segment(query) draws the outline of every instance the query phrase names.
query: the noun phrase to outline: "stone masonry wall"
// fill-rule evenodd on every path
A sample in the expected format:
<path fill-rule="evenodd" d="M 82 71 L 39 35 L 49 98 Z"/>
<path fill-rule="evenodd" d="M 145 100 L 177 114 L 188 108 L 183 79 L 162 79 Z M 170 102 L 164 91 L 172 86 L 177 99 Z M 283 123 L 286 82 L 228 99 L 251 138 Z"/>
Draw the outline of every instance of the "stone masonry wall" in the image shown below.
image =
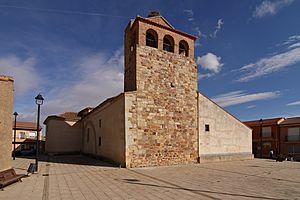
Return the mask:
<path fill-rule="evenodd" d="M 12 78 L 11 77 L 3 76 L 0 75 L 0 171 L 2 171 L 6 169 L 11 168 L 11 153 L 12 133 L 13 110 L 13 86 L 14 82 Z"/>
<path fill-rule="evenodd" d="M 129 167 L 136 167 L 180 164 L 196 162 L 198 157 L 197 150 L 197 89 L 197 68 L 193 59 L 174 53 L 172 53 L 146 46 L 136 46 L 136 79 L 137 83 L 136 100 L 132 95 L 133 102 L 130 109 L 132 113 L 128 123 L 136 124 L 136 127 L 132 127 L 127 134 L 126 152 L 127 156 L 127 161 L 126 165 Z"/>

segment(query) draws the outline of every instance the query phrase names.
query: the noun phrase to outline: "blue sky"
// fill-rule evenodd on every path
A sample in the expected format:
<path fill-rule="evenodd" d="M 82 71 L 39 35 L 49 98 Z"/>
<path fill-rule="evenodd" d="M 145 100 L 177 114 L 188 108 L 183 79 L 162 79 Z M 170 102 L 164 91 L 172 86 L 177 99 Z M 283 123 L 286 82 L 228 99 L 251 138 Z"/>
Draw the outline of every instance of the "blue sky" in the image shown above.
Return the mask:
<path fill-rule="evenodd" d="M 15 78 L 15 93 L 14 110 L 20 114 L 19 120 L 35 121 L 36 115 L 36 106 L 33 98 L 40 92 L 46 100 L 41 108 L 43 119 L 48 115 L 61 113 L 67 111 L 78 111 L 87 106 L 96 106 L 104 100 L 123 91 L 123 34 L 128 21 L 138 15 L 145 16 L 152 10 L 159 10 L 164 17 L 176 28 L 185 32 L 198 36 L 195 49 L 195 58 L 199 67 L 199 78 L 198 83 L 199 91 L 211 98 L 241 120 L 247 120 L 280 116 L 287 117 L 300 115 L 300 1 L 295 0 L 263 1 L 254 0 L 250 1 L 233 0 L 229 1 L 198 0 L 192 1 L 110 1 L 86 0 L 26 0 L 0 0 L 0 74 L 10 75 Z"/>

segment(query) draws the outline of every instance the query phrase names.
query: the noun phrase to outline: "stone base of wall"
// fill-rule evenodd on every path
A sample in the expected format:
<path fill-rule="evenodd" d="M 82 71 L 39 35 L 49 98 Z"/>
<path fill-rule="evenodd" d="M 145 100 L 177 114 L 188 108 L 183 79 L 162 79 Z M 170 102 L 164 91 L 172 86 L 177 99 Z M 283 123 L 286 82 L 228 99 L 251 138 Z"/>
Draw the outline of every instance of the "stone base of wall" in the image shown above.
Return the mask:
<path fill-rule="evenodd" d="M 199 159 L 199 162 L 202 163 L 216 162 L 229 161 L 248 160 L 253 159 L 254 157 L 254 155 L 249 153 L 238 153 L 236 154 L 217 154 L 201 155 Z"/>

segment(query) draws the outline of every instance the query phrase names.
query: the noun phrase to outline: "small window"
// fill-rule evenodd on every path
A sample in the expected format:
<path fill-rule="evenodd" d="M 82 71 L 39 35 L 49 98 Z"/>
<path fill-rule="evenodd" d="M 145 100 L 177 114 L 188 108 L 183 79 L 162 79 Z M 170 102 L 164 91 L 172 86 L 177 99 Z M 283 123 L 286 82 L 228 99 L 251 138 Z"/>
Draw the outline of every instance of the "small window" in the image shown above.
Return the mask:
<path fill-rule="evenodd" d="M 207 132 L 211 131 L 210 130 L 209 124 L 205 124 L 205 131 Z"/>
<path fill-rule="evenodd" d="M 99 128 L 101 128 L 102 124 L 102 120 L 100 118 L 99 123 Z"/>
<path fill-rule="evenodd" d="M 25 139 L 25 132 L 20 132 L 19 135 L 19 139 Z"/>
<path fill-rule="evenodd" d="M 87 142 L 89 142 L 89 137 L 90 129 L 88 127 L 87 132 Z"/>
<path fill-rule="evenodd" d="M 163 39 L 163 50 L 170 52 L 174 52 L 174 42 L 173 38 L 169 35 L 166 35 Z"/>
<path fill-rule="evenodd" d="M 297 153 L 298 155 L 300 152 L 300 146 L 294 145 L 289 145 L 288 148 L 288 152 L 289 154 L 293 154 Z"/>
<path fill-rule="evenodd" d="M 157 44 L 158 38 L 157 34 L 154 30 L 150 29 L 148 31 L 147 29 L 146 36 L 146 46 L 148 46 L 152 47 L 157 48 L 158 45 Z"/>
<path fill-rule="evenodd" d="M 187 42 L 183 40 L 182 39 L 179 43 L 179 54 L 182 54 L 188 57 L 189 56 L 188 52 L 189 54 L 189 48 Z"/>
<path fill-rule="evenodd" d="M 288 128 L 288 135 L 287 137 L 288 141 L 299 141 L 300 139 L 299 128 L 297 127 L 293 128 Z"/>
<path fill-rule="evenodd" d="M 271 137 L 271 132 L 272 134 L 271 130 L 271 127 L 263 127 L 262 130 L 262 137 Z"/>
<path fill-rule="evenodd" d="M 101 137 L 99 137 L 98 140 L 98 146 L 101 146 Z"/>

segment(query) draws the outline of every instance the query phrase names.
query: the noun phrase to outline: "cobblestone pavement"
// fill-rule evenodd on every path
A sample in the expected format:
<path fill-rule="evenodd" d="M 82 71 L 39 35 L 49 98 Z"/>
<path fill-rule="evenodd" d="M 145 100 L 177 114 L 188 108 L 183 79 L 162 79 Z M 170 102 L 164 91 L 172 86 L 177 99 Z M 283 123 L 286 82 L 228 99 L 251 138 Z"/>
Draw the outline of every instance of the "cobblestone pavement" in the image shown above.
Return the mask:
<path fill-rule="evenodd" d="M 82 156 L 55 156 L 57 157 L 41 158 L 45 161 L 39 161 L 40 169 L 39 173 L 23 178 L 23 182 L 19 182 L 5 188 L 4 191 L 0 191 L 0 200 L 30 199 L 33 200 L 38 199 L 49 200 L 63 199 L 61 200 L 76 199 L 153 199 L 253 199 L 300 199 L 300 162 L 277 162 L 269 160 L 253 159 L 255 160 L 202 164 L 186 165 L 178 166 L 129 169 L 117 168 L 97 160 Z M 15 170 L 19 173 L 25 174 L 29 165 L 34 159 L 17 158 L 13 163 Z"/>

